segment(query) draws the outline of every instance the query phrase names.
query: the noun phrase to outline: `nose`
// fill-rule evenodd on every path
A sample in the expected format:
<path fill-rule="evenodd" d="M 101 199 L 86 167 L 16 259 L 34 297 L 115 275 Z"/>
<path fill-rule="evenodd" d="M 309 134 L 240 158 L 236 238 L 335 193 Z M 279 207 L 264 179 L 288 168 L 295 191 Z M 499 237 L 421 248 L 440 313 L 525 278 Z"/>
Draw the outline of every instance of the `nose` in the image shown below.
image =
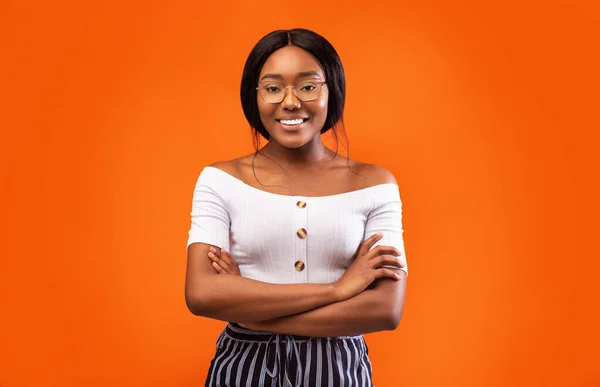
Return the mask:
<path fill-rule="evenodd" d="M 286 110 L 295 110 L 300 108 L 301 107 L 301 103 L 297 96 L 295 94 L 292 87 L 290 86 L 291 87 L 286 87 L 286 93 L 282 102 L 281 103 L 282 108 Z"/>

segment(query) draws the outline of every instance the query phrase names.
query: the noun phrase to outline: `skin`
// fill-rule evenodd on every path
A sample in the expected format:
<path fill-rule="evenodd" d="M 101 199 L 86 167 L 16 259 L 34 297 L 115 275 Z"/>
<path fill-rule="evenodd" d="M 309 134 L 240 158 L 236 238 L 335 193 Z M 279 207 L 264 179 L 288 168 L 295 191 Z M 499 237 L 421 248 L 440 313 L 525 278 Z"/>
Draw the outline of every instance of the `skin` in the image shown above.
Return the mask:
<path fill-rule="evenodd" d="M 405 272 L 380 266 L 403 267 L 397 258 L 400 254 L 395 248 L 387 246 L 370 247 L 382 236 L 374 234 L 362 243 L 353 262 L 341 278 L 333 284 L 270 284 L 241 277 L 235 260 L 225 250 L 200 243 L 189 245 L 186 277 L 186 301 L 192 313 L 226 321 L 235 321 L 250 329 L 315 337 L 353 335 L 395 329 L 401 318 L 405 294 Z M 280 104 L 268 104 L 257 94 L 260 117 L 270 136 L 270 142 L 261 149 L 258 155 L 251 154 L 237 159 L 211 164 L 256 188 L 276 194 L 307 196 L 326 196 L 361 189 L 375 185 L 395 182 L 393 175 L 382 167 L 361 163 L 336 155 L 323 144 L 320 133 L 327 114 L 328 89 L 326 83 L 315 101 L 301 102 L 290 89 Z M 272 77 L 287 86 L 309 79 L 326 81 L 323 70 L 317 60 L 309 53 L 295 46 L 287 46 L 274 52 L 268 59 L 262 69 L 259 78 Z M 286 131 L 277 119 L 299 116 L 308 119 L 300 131 Z M 306 72 L 313 72 L 309 77 L 304 76 Z"/>

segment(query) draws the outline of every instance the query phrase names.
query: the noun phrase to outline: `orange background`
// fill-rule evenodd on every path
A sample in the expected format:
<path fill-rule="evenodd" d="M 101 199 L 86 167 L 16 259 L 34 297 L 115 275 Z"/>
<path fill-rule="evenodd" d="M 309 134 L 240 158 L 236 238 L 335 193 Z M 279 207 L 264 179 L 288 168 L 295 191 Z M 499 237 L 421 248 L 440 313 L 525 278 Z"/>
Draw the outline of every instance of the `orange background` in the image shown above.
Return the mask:
<path fill-rule="evenodd" d="M 599 9 L 594 1 L 492 2 L 461 1 L 395 2 L 369 1 L 362 5 L 343 2 L 120 1 L 4 1 L 0 6 L 0 40 L 3 48 L 0 183 L 2 214 L 0 285 L 0 383 L 1 387 L 58 386 L 202 386 L 217 335 L 224 324 L 193 316 L 185 307 L 183 288 L 191 198 L 196 178 L 205 164 L 251 152 L 251 138 L 238 98 L 243 61 L 256 41 L 270 30 L 300 26 L 317 30 L 333 43 L 345 64 L 348 85 L 346 120 L 353 158 L 384 165 L 397 176 L 404 204 L 405 241 L 411 272 L 403 321 L 396 331 L 368 335 L 376 386 L 600 386 L 600 343 L 598 310 L 598 171 Z"/>

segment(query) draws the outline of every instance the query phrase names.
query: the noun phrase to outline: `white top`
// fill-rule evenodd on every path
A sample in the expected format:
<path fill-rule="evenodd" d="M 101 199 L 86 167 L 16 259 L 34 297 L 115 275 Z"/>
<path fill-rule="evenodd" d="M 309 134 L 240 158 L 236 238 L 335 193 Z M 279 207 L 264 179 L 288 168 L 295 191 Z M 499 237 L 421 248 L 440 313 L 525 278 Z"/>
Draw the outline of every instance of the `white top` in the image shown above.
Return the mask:
<path fill-rule="evenodd" d="M 354 191 L 334 195 L 313 197 L 274 194 L 253 187 L 217 168 L 207 166 L 199 176 L 194 190 L 191 215 L 191 226 L 187 246 L 193 243 L 200 242 L 223 248 L 229 252 L 238 264 L 243 277 L 271 283 L 332 283 L 339 279 L 351 263 L 356 252 L 363 240 L 378 232 L 383 232 L 383 238 L 375 244 L 393 246 L 400 251 L 402 260 L 406 266 L 401 215 L 402 206 L 397 184 L 382 184 Z"/>

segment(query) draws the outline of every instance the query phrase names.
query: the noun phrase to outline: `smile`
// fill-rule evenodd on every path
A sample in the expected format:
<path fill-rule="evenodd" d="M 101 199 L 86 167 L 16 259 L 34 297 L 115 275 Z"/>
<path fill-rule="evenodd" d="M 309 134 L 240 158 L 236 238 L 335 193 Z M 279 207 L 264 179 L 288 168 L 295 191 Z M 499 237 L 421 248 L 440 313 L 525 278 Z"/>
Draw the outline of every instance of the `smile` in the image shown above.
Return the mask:
<path fill-rule="evenodd" d="M 290 126 L 299 125 L 308 120 L 308 118 L 297 118 L 299 119 L 285 120 L 276 120 L 279 122 L 287 126 Z"/>
<path fill-rule="evenodd" d="M 293 132 L 297 132 L 301 130 L 305 127 L 305 125 L 308 120 L 308 118 L 297 118 L 295 119 L 276 119 L 276 120 L 284 131 Z"/>

